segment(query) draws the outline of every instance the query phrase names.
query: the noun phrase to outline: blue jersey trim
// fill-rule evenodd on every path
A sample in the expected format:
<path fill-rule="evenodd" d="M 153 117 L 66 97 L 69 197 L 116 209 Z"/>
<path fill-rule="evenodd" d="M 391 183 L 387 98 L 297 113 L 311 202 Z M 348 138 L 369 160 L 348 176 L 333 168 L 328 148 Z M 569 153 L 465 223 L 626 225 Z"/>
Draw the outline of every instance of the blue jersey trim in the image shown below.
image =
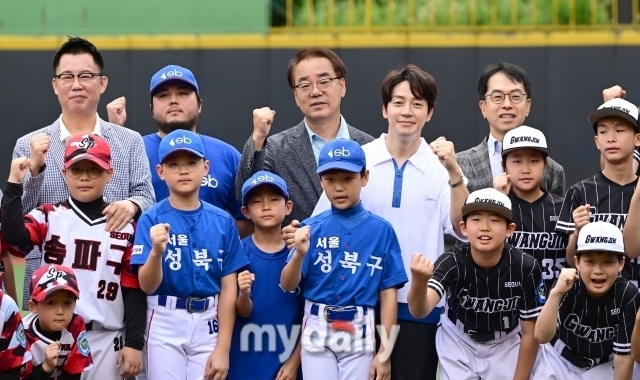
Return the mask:
<path fill-rule="evenodd" d="M 399 302 L 398 305 L 398 320 L 404 320 L 422 323 L 433 324 L 439 323 L 442 311 L 442 307 L 435 307 L 431 313 L 425 317 L 421 319 L 417 319 L 412 316 L 409 311 L 408 304 Z"/>
<path fill-rule="evenodd" d="M 395 171 L 393 192 L 392 205 L 393 208 L 399 208 L 401 204 L 401 200 L 403 181 L 403 173 L 406 166 L 409 161 L 407 159 L 399 170 L 397 163 L 393 157 L 392 159 Z"/>

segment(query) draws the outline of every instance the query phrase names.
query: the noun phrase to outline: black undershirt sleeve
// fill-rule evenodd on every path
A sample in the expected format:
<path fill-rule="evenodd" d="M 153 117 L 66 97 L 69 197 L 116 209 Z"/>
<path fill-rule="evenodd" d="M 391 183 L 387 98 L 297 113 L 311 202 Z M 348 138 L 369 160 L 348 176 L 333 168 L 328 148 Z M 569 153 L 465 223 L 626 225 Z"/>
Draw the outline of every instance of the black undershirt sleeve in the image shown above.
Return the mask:
<path fill-rule="evenodd" d="M 20 380 L 21 366 L 14 368 L 6 371 L 0 372 L 0 380 Z"/>
<path fill-rule="evenodd" d="M 4 240 L 11 245 L 16 246 L 28 252 L 32 249 L 32 244 L 29 233 L 24 223 L 24 216 L 22 212 L 22 203 L 21 199 L 23 191 L 23 185 L 7 182 L 1 204 L 2 220 L 2 235 Z"/>
<path fill-rule="evenodd" d="M 144 333 L 146 321 L 147 295 L 140 289 L 122 287 L 125 315 L 125 346 L 138 350 L 142 350 L 144 343 Z"/>

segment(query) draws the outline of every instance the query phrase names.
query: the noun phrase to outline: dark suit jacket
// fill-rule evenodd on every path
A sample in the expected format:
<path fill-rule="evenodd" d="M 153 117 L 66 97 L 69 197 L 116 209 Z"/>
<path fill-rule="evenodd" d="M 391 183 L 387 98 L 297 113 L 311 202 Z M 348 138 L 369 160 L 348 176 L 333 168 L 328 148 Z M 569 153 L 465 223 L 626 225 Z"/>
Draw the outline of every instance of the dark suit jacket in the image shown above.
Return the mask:
<path fill-rule="evenodd" d="M 489 187 L 493 187 L 493 180 L 487 144 L 488 138 L 487 135 L 479 145 L 470 149 L 457 153 L 457 161 L 462 171 L 469 181 L 467 187 L 470 192 Z M 562 198 L 565 196 L 565 176 L 562 166 L 549 157 L 547 157 L 547 166 L 545 170 L 543 181 L 543 187 L 552 194 Z"/>
<path fill-rule="evenodd" d="M 295 219 L 302 221 L 310 216 L 322 193 L 319 177 L 316 173 L 317 165 L 308 134 L 303 121 L 296 126 L 269 137 L 265 140 L 265 145 L 261 151 L 255 151 L 251 137 L 247 141 L 244 146 L 241 160 L 236 177 L 236 197 L 241 200 L 242 184 L 257 171 L 266 170 L 278 175 L 284 179 L 287 185 L 290 197 L 293 203 L 293 211 L 284 221 L 285 226 Z M 373 137 L 357 129 L 347 125 L 350 138 L 362 145 L 374 140 Z"/>

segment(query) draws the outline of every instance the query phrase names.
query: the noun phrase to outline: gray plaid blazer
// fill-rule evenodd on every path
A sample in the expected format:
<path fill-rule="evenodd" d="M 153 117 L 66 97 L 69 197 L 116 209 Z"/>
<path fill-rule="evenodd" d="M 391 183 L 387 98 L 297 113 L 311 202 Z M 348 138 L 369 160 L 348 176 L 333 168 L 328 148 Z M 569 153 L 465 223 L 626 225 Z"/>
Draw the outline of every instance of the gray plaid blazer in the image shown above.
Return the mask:
<path fill-rule="evenodd" d="M 133 130 L 112 124 L 100 119 L 101 136 L 110 144 L 112 160 L 114 171 L 113 177 L 105 189 L 104 198 L 107 203 L 127 199 L 135 203 L 144 211 L 155 203 L 155 197 L 151 181 L 151 176 L 145 148 L 141 135 Z M 18 139 L 13 152 L 13 158 L 30 156 L 30 139 L 36 135 L 44 133 L 48 134 L 51 139 L 50 149 L 46 156 L 46 170 L 36 177 L 31 177 L 29 170 L 23 182 L 24 190 L 22 201 L 25 214 L 42 204 L 54 204 L 69 198 L 69 192 L 62 173 L 65 143 L 60 140 L 60 126 L 58 118 L 52 125 L 32 132 Z M 27 262 L 23 300 L 23 309 L 30 298 L 29 287 L 29 281 L 34 270 L 40 266 L 41 252 L 37 247 L 26 256 Z"/>
<path fill-rule="evenodd" d="M 278 175 L 284 179 L 287 185 L 290 197 L 293 202 L 293 209 L 291 214 L 284 219 L 285 226 L 295 219 L 302 221 L 310 216 L 322 193 L 322 189 L 316 171 L 317 165 L 310 141 L 303 121 L 296 126 L 268 137 L 264 147 L 260 152 L 255 151 L 251 137 L 247 141 L 244 146 L 241 161 L 236 176 L 236 197 L 241 200 L 242 184 L 257 171 L 266 170 Z M 362 145 L 374 140 L 373 137 L 357 129 L 347 125 L 350 138 Z"/>
<path fill-rule="evenodd" d="M 467 150 L 457 153 L 457 160 L 460 167 L 463 172 L 468 179 L 467 187 L 470 192 L 489 187 L 493 187 L 493 180 L 487 144 L 488 136 L 486 136 L 480 144 Z M 547 157 L 547 166 L 544 174 L 543 183 L 543 187 L 552 194 L 562 198 L 565 196 L 565 177 L 563 167 L 549 157 Z"/>

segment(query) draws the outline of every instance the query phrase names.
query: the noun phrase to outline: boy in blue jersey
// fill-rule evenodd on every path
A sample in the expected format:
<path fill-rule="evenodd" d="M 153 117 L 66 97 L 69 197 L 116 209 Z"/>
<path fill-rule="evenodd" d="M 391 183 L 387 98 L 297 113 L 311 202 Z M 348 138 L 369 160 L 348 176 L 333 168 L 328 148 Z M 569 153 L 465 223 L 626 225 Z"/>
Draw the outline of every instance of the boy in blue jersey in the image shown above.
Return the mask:
<path fill-rule="evenodd" d="M 242 213 L 255 224 L 255 233 L 241 241 L 250 262 L 250 268 L 238 274 L 238 283 L 240 291 L 236 304 L 237 314 L 230 354 L 229 380 L 259 380 L 263 379 L 296 380 L 300 365 L 300 346 L 298 338 L 302 314 L 302 299 L 299 288 L 289 293 L 280 287 L 280 272 L 284 268 L 289 250 L 282 238 L 280 229 L 285 216 L 290 214 L 293 205 L 290 200 L 286 184 L 282 178 L 270 172 L 259 171 L 245 182 L 242 189 Z"/>
<path fill-rule="evenodd" d="M 148 294 L 145 370 L 149 379 L 225 379 L 229 365 L 229 350 L 235 317 L 235 305 L 237 294 L 237 271 L 248 264 L 232 217 L 226 212 L 199 199 L 200 182 L 208 172 L 209 164 L 205 159 L 203 142 L 198 134 L 184 130 L 177 130 L 167 135 L 160 144 L 158 174 L 167 184 L 171 195 L 146 211 L 139 219 L 131 263 L 137 266 L 142 289 Z"/>
<path fill-rule="evenodd" d="M 392 331 L 397 319 L 397 292 L 408 280 L 404 269 L 398 241 L 395 232 L 388 222 L 364 209 L 360 201 L 361 188 L 369 181 L 364 152 L 356 142 L 344 139 L 336 139 L 326 144 L 320 151 L 317 171 L 323 188 L 332 205 L 330 210 L 303 221 L 295 234 L 295 246 L 281 275 L 281 286 L 290 291 L 302 284 L 305 306 L 302 342 L 302 369 L 305 380 L 323 379 L 376 380 L 389 379 L 391 366 L 389 358 L 392 348 L 388 338 L 395 337 L 396 331 Z M 381 322 L 383 326 L 379 331 L 382 339 L 379 351 L 374 358 L 374 307 L 379 297 L 380 303 Z"/>

